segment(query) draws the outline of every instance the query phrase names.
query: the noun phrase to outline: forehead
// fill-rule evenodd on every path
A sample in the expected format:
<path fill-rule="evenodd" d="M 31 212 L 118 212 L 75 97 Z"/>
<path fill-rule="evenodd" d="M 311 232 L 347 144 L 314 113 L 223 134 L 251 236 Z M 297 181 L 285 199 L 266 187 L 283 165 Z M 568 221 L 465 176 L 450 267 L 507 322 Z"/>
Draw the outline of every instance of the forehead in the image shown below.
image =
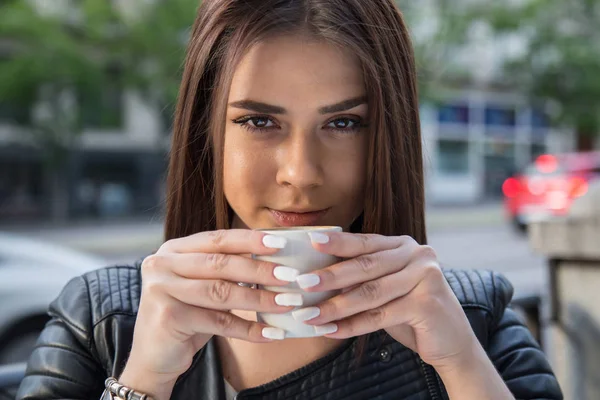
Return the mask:
<path fill-rule="evenodd" d="M 250 98 L 255 99 L 266 99 L 281 105 L 294 100 L 317 101 L 317 103 L 329 104 L 333 101 L 364 94 L 364 83 L 362 70 L 357 58 L 348 50 L 323 41 L 311 40 L 299 35 L 289 36 L 279 36 L 262 41 L 252 47 L 241 60 L 235 70 L 230 91 L 230 99 L 235 100 Z"/>

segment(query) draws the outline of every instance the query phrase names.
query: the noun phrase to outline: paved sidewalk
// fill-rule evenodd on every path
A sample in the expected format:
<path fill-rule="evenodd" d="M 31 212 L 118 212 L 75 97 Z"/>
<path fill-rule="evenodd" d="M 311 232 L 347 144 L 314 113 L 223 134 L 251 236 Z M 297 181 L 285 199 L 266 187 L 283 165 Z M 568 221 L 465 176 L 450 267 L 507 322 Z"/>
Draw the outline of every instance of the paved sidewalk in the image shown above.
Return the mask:
<path fill-rule="evenodd" d="M 453 206 L 431 206 L 426 209 L 426 223 L 428 231 L 434 231 L 452 229 L 468 229 L 486 227 L 500 226 L 508 224 L 502 202 L 492 202 L 482 204 Z"/>

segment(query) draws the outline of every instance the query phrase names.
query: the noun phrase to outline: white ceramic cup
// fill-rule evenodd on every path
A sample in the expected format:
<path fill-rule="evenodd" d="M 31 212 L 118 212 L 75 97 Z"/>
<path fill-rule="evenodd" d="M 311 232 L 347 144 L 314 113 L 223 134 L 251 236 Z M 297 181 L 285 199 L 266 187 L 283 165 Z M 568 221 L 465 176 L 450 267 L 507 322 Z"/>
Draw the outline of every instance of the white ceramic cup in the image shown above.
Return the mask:
<path fill-rule="evenodd" d="M 340 261 L 337 257 L 320 252 L 313 248 L 308 232 L 341 232 L 343 228 L 335 226 L 318 226 L 306 227 L 299 227 L 264 229 L 257 230 L 273 235 L 285 237 L 287 241 L 286 246 L 273 255 L 267 256 L 252 255 L 253 258 L 276 263 L 280 265 L 296 268 L 302 275 L 334 264 Z M 266 313 L 258 312 L 257 317 L 258 321 L 285 330 L 285 338 L 297 338 L 321 336 L 314 333 L 314 327 L 294 319 L 291 311 L 283 314 Z M 262 289 L 280 293 L 301 293 L 303 297 L 303 305 L 292 310 L 313 306 L 340 293 L 342 290 L 337 290 L 321 292 L 307 292 L 301 289 L 295 281 L 285 286 L 258 286 Z"/>

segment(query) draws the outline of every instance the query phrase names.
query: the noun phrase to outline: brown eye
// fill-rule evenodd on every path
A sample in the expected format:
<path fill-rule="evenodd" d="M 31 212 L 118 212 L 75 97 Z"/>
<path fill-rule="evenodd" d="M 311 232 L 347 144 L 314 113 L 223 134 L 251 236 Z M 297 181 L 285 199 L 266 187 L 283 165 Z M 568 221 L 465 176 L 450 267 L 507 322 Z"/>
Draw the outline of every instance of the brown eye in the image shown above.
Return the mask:
<path fill-rule="evenodd" d="M 269 116 L 249 116 L 241 118 L 231 121 L 234 123 L 239 125 L 245 129 L 252 131 L 260 132 L 279 128 L 277 125 Z"/>
<path fill-rule="evenodd" d="M 328 123 L 327 127 L 331 129 L 342 130 L 352 130 L 358 128 L 360 124 L 360 121 L 350 118 L 338 118 Z"/>
<path fill-rule="evenodd" d="M 249 123 L 250 121 L 254 127 L 259 128 L 267 128 L 275 125 L 269 120 L 271 119 L 264 117 L 254 117 L 249 119 Z"/>

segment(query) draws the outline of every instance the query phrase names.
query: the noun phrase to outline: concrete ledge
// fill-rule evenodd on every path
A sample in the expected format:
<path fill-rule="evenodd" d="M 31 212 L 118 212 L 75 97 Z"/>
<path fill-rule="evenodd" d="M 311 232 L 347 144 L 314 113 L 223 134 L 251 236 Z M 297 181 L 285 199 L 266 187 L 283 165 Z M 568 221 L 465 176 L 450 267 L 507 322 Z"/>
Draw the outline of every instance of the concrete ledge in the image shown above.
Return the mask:
<path fill-rule="evenodd" d="M 530 244 L 534 250 L 550 258 L 585 258 L 596 259 L 600 258 L 600 217 L 578 218 L 580 217 L 568 217 L 563 220 L 553 221 L 545 221 L 532 224 L 529 227 L 529 238 Z"/>

